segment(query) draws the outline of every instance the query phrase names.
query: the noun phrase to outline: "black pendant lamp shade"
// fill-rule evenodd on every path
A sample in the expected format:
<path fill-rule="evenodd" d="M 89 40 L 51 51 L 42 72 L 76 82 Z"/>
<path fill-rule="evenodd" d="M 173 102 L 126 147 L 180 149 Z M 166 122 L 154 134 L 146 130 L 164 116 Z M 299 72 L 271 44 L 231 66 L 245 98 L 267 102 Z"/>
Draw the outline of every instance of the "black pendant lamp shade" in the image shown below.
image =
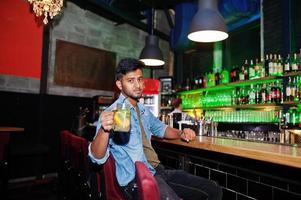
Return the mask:
<path fill-rule="evenodd" d="M 165 64 L 165 63 L 163 60 L 163 55 L 159 47 L 159 41 L 157 36 L 153 35 L 148 35 L 146 38 L 145 46 L 142 51 L 140 55 L 140 60 L 145 63 L 146 66 L 161 66 Z"/>
<path fill-rule="evenodd" d="M 198 5 L 198 10 L 191 22 L 189 31 L 188 36 L 189 39 L 196 42 L 215 42 L 223 40 L 229 37 L 228 36 L 228 35 L 224 19 L 218 11 L 217 0 L 199 0 Z"/>

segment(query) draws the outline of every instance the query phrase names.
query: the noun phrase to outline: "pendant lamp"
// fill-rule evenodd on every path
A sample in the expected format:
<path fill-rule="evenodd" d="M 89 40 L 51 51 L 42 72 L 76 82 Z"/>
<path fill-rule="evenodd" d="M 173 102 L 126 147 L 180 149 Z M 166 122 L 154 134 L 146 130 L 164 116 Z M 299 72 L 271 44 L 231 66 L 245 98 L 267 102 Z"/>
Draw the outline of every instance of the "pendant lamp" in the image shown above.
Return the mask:
<path fill-rule="evenodd" d="M 194 16 L 191 22 L 189 31 L 188 38 L 189 39 L 196 42 L 215 42 L 223 40 L 229 37 L 228 36 L 228 35 L 224 19 L 221 15 L 218 10 L 217 0 L 199 0 L 198 5 L 198 10 L 196 14 Z"/>
<path fill-rule="evenodd" d="M 159 47 L 159 40 L 157 36 L 153 35 L 153 29 L 154 13 L 154 9 L 152 9 L 151 18 L 151 34 L 147 36 L 145 41 L 145 45 L 139 57 L 142 62 L 147 66 L 155 67 L 158 66 L 163 66 L 165 63 L 163 59 L 163 55 Z"/>

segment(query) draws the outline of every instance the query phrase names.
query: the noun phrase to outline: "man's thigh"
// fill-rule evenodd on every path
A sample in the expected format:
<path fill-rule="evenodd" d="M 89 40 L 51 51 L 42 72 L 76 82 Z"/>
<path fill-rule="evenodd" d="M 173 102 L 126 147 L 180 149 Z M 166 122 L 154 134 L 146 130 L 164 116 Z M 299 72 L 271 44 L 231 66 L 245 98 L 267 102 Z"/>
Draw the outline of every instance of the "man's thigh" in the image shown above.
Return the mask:
<path fill-rule="evenodd" d="M 196 176 L 188 173 L 188 172 L 181 170 L 165 170 L 165 176 L 167 180 L 166 181 L 169 185 L 177 194 L 179 196 L 184 199 L 221 199 L 222 194 L 222 190 L 215 182 L 202 177 Z"/>
<path fill-rule="evenodd" d="M 156 175 L 154 176 L 157 182 L 159 188 L 160 194 L 160 199 L 163 200 L 176 200 L 180 199 L 175 192 L 166 182 L 163 177 L 159 175 Z"/>

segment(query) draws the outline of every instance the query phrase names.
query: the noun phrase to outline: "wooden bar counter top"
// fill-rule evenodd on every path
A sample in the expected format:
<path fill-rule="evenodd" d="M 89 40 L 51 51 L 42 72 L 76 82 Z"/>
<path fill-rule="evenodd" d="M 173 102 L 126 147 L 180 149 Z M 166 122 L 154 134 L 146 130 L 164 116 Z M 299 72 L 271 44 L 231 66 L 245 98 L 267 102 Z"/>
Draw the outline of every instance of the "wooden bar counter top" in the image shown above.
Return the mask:
<path fill-rule="evenodd" d="M 227 154 L 248 158 L 252 159 L 284 165 L 292 167 L 301 168 L 301 148 L 299 147 L 290 146 L 274 144 L 256 142 L 236 140 L 203 136 L 197 136 L 195 140 L 191 141 L 188 143 L 181 140 L 170 140 L 157 138 L 153 137 L 152 140 L 159 142 L 173 144 L 192 148 L 205 150 Z"/>
<path fill-rule="evenodd" d="M 3 127 L 1 126 L 0 128 L 0 132 L 23 132 L 24 130 L 24 128 L 18 127 Z"/>

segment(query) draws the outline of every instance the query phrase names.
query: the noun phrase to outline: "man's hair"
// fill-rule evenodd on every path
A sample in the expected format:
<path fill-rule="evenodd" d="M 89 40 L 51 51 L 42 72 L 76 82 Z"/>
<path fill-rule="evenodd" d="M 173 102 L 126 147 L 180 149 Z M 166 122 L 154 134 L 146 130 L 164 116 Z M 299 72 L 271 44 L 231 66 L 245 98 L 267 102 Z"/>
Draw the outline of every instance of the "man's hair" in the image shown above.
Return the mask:
<path fill-rule="evenodd" d="M 138 69 L 143 69 L 141 68 L 145 67 L 145 66 L 143 62 L 133 58 L 125 58 L 121 60 L 120 61 L 116 69 L 115 78 L 116 80 L 120 80 L 121 79 L 123 75 L 125 75 L 129 72 L 130 72 L 134 71 Z"/>

